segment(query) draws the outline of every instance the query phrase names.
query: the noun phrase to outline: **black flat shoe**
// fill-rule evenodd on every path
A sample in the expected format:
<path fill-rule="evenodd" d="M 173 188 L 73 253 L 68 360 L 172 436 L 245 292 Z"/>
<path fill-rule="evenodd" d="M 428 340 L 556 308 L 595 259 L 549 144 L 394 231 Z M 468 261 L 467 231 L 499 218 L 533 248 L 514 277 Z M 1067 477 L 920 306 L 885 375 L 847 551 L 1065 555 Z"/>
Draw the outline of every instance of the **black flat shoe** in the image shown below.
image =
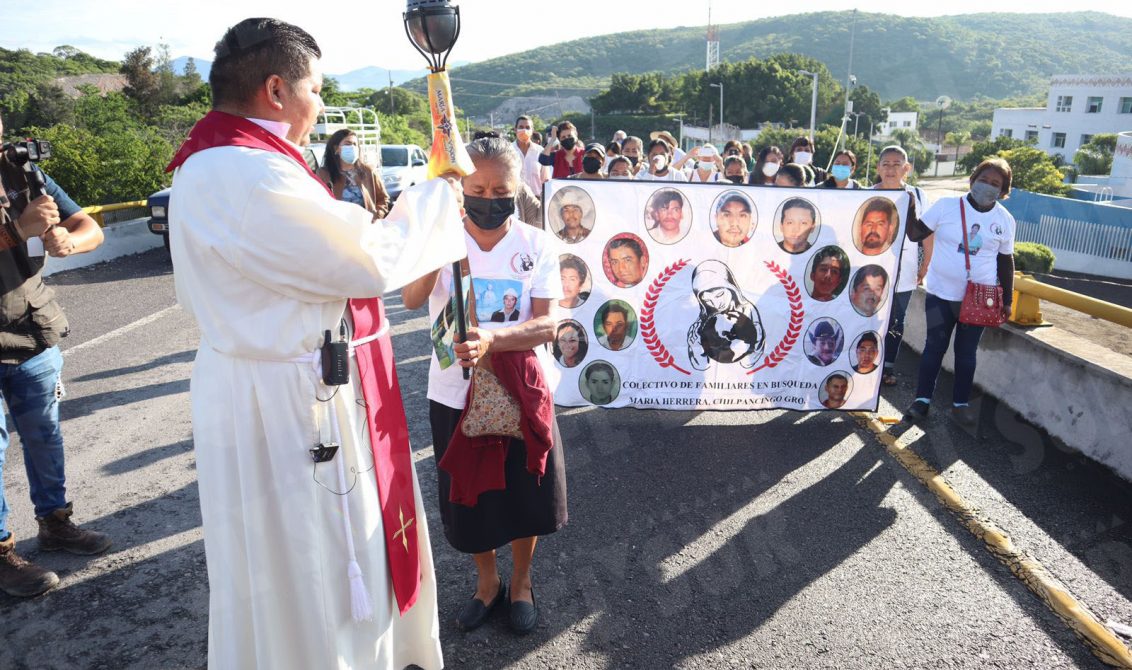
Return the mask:
<path fill-rule="evenodd" d="M 512 601 L 510 604 L 510 626 L 513 631 L 518 634 L 523 635 L 530 633 L 537 627 L 538 621 L 538 611 L 537 604 L 534 602 L 535 596 L 532 588 L 532 602 L 520 601 Z"/>
<path fill-rule="evenodd" d="M 456 618 L 456 624 L 459 629 L 466 632 L 476 629 L 484 623 L 495 608 L 506 599 L 507 589 L 500 578 L 500 588 L 495 598 L 487 605 L 473 596 L 463 608 Z"/>

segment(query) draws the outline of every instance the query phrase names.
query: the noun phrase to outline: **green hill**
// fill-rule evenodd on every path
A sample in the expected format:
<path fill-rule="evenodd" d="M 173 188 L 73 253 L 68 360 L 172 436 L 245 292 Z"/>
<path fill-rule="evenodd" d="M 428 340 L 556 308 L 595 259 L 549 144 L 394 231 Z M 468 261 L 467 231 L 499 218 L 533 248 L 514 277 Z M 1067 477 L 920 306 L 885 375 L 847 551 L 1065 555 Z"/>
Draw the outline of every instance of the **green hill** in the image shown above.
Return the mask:
<path fill-rule="evenodd" d="M 1051 14 L 981 14 L 926 18 L 857 13 L 853 69 L 858 81 L 889 100 L 911 95 L 924 101 L 944 94 L 961 101 L 977 97 L 1003 98 L 1044 92 L 1051 74 L 1132 71 L 1132 19 L 1091 12 Z M 683 27 L 666 30 L 648 30 L 574 40 L 464 66 L 452 70 L 454 96 L 463 110 L 475 116 L 485 115 L 507 98 L 528 94 L 592 95 L 608 85 L 612 73 L 678 72 L 703 68 L 705 59 L 705 28 Z M 846 78 L 852 11 L 802 14 L 720 26 L 721 60 L 733 62 L 785 53 L 798 53 L 821 60 L 842 82 Z M 423 79 L 405 85 L 423 91 Z"/>

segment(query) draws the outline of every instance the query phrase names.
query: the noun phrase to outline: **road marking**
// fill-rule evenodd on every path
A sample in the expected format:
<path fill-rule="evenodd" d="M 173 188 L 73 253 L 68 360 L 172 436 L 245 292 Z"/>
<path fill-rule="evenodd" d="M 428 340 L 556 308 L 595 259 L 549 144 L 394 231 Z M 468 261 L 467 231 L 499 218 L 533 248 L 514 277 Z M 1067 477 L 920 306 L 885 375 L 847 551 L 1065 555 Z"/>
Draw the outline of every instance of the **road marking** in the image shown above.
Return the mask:
<path fill-rule="evenodd" d="M 853 416 L 861 426 L 871 431 L 886 448 L 887 452 L 937 497 L 975 537 L 983 541 L 990 552 L 997 558 L 1077 634 L 1100 660 L 1114 667 L 1132 669 L 1132 653 L 1083 603 L 1076 599 L 1062 583 L 1036 559 L 1017 548 L 1007 534 L 953 488 L 945 478 L 911 449 L 911 443 L 904 443 L 897 437 L 888 432 L 882 420 L 868 413 L 854 411 Z"/>
<path fill-rule="evenodd" d="M 65 357 L 84 349 L 96 346 L 119 336 L 151 323 L 181 308 L 177 303 L 155 313 L 95 338 L 64 350 L 61 354 Z"/>

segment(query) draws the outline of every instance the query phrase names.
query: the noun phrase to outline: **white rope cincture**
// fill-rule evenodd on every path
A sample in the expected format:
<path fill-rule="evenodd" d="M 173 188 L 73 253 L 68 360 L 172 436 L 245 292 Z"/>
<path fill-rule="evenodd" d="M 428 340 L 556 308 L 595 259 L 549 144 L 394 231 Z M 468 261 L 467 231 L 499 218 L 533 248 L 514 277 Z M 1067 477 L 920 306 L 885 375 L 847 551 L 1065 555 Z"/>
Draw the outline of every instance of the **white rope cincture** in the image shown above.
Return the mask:
<path fill-rule="evenodd" d="M 357 560 L 347 495 L 340 495 L 340 501 L 349 561 L 347 571 L 350 588 L 351 611 L 354 620 L 358 622 L 371 621 L 373 617 L 373 610 L 360 566 Z M 339 490 L 346 491 L 346 485 L 344 445 L 342 440 L 338 416 L 331 403 L 328 407 L 332 440 L 339 445 L 340 452 L 336 459 Z"/>

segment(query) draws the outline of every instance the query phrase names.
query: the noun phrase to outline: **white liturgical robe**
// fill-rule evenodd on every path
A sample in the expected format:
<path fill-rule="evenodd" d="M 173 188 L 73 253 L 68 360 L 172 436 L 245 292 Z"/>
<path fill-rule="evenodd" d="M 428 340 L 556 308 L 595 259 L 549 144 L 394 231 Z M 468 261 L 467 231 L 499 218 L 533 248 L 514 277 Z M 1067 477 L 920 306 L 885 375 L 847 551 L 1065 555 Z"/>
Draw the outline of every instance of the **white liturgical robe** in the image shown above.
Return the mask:
<path fill-rule="evenodd" d="M 249 148 L 219 147 L 195 153 L 176 172 L 170 205 L 171 245 L 178 301 L 197 319 L 202 337 L 191 379 L 193 429 L 210 590 L 209 667 L 217 669 L 292 669 L 442 667 L 434 572 L 425 513 L 414 471 L 415 522 L 411 527 L 419 541 L 422 581 L 416 605 L 400 616 L 390 578 L 379 501 L 356 364 L 351 360 L 351 382 L 335 391 L 321 385 L 313 365 L 292 361 L 319 348 L 325 329 L 337 333 L 349 297 L 372 297 L 398 288 L 421 275 L 467 255 L 458 205 L 446 182 L 435 179 L 403 192 L 388 219 L 371 223 L 371 214 L 359 206 L 334 200 L 289 156 Z M 347 500 L 353 543 L 374 611 L 373 621 L 357 622 L 352 618 L 342 495 Z M 342 445 L 334 461 L 315 464 L 308 450 L 330 438 L 329 412 L 337 413 Z M 335 460 L 345 458 L 347 494 L 339 486 Z"/>

